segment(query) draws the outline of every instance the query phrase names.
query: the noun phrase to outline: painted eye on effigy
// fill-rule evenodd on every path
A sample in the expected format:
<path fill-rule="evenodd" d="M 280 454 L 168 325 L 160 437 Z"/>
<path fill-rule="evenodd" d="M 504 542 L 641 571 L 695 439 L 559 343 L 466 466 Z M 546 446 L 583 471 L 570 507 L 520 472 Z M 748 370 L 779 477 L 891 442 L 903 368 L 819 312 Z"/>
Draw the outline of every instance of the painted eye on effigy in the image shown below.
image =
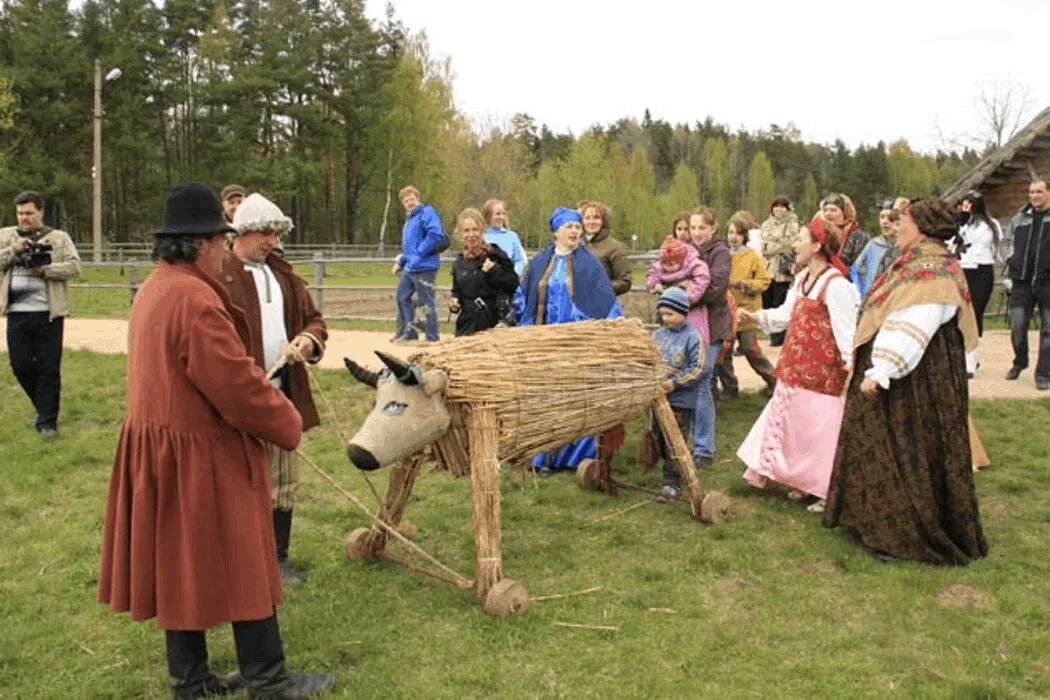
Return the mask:
<path fill-rule="evenodd" d="M 382 415 L 395 416 L 402 415 L 407 407 L 407 404 L 394 401 L 391 401 L 384 406 L 382 410 Z"/>

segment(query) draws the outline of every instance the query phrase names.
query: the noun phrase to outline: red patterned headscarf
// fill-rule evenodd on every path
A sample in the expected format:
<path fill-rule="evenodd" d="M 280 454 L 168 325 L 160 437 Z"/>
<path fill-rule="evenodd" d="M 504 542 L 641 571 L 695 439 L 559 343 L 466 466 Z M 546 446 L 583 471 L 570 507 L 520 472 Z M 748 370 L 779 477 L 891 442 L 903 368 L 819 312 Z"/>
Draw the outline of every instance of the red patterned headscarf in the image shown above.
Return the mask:
<path fill-rule="evenodd" d="M 827 223 L 818 213 L 809 223 L 808 228 L 813 238 L 824 248 L 827 241 Z M 839 256 L 838 250 L 829 259 L 829 263 L 833 266 L 844 276 L 848 277 L 848 271 L 844 263 Z M 840 248 L 842 243 L 840 240 Z"/>

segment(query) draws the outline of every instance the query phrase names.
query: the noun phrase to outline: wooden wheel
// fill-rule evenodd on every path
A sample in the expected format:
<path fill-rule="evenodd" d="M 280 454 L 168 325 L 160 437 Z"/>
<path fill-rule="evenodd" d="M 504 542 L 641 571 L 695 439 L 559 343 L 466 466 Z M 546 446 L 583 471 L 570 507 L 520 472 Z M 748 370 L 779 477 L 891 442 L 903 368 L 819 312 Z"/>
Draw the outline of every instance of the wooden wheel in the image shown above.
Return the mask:
<path fill-rule="evenodd" d="M 367 528 L 356 528 L 350 534 L 347 539 L 345 548 L 348 556 L 354 560 L 370 560 L 376 558 L 376 553 L 373 542 L 371 529 Z"/>
<path fill-rule="evenodd" d="M 491 587 L 483 602 L 484 609 L 489 613 L 502 616 L 510 616 L 523 612 L 529 607 L 530 601 L 526 588 L 519 582 L 511 579 L 502 579 Z"/>
<path fill-rule="evenodd" d="M 717 491 L 712 491 L 705 494 L 700 505 L 700 517 L 701 521 L 709 524 L 716 524 L 724 522 L 728 519 L 730 507 L 730 500 L 728 496 L 721 492 Z"/>
<path fill-rule="evenodd" d="M 582 488 L 588 487 L 597 486 L 599 482 L 600 465 L 597 460 L 588 458 L 580 461 L 576 469 L 576 481 L 578 486 Z"/>

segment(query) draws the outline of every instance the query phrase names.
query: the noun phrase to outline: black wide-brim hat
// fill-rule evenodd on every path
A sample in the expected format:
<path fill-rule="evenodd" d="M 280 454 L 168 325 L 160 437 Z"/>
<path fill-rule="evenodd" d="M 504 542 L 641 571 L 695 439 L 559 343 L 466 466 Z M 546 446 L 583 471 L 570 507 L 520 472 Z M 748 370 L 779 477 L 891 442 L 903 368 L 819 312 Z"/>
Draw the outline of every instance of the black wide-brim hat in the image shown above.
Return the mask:
<path fill-rule="evenodd" d="M 234 228 L 226 221 L 220 203 L 214 192 L 207 186 L 200 183 L 190 182 L 176 186 L 168 192 L 164 208 L 163 223 L 160 229 L 154 232 L 155 236 L 172 235 L 194 235 L 236 232 Z"/>

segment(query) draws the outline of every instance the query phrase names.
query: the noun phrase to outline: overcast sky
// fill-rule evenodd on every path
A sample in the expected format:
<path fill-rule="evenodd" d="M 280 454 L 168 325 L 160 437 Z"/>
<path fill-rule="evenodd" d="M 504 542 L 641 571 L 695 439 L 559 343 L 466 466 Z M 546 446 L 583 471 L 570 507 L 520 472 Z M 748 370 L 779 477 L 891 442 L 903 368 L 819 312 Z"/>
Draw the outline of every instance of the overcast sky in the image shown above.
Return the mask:
<path fill-rule="evenodd" d="M 801 0 L 790 2 L 723 0 L 716 2 L 653 0 L 620 3 L 588 0 L 392 0 L 396 14 L 413 33 L 425 29 L 433 55 L 451 57 L 456 104 L 462 112 L 479 124 L 503 124 L 516 112 L 526 112 L 553 129 L 578 134 L 593 124 L 609 124 L 624 116 L 640 119 L 648 106 L 654 119 L 690 123 L 710 115 L 718 122 L 751 130 L 794 121 L 806 140 L 829 143 L 840 137 L 848 146 L 907 138 L 916 149 L 934 150 L 948 139 L 981 132 L 975 101 L 982 88 L 1013 85 L 1029 90 L 1029 117 L 1050 104 L 1046 34 L 1050 31 L 1050 0 L 960 1 L 887 0 L 872 2 Z M 369 16 L 379 19 L 385 14 L 386 0 L 366 0 Z"/>

